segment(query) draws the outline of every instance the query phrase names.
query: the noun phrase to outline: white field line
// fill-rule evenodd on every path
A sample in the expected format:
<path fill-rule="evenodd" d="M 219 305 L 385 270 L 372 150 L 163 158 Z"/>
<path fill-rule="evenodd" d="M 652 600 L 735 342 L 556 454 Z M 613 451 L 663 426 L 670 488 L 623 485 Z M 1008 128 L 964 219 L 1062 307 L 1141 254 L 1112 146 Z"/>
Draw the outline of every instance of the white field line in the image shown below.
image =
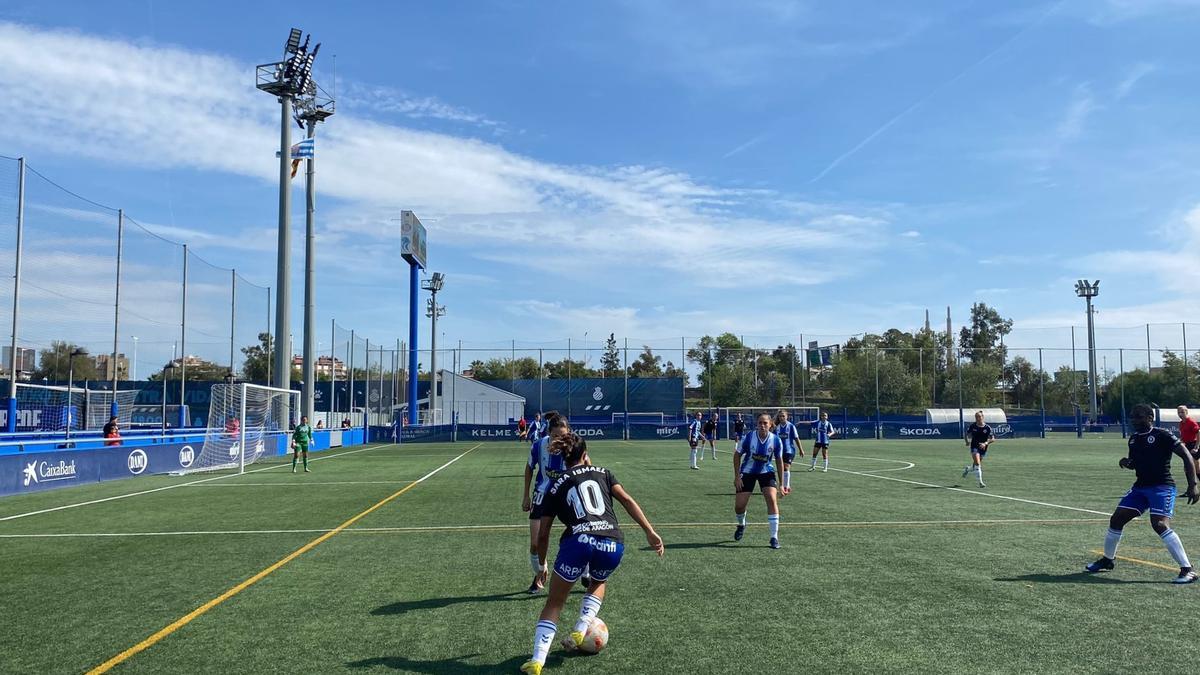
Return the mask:
<path fill-rule="evenodd" d="M 412 479 L 406 480 L 376 481 L 331 481 L 323 482 L 311 481 L 275 482 L 253 482 L 193 484 L 192 487 L 213 488 L 244 487 L 273 487 L 280 486 L 293 487 L 316 486 L 357 485 L 383 485 L 408 484 Z"/>
<path fill-rule="evenodd" d="M 1 517 L 0 522 L 8 521 L 32 516 L 107 502 L 205 483 L 218 480 L 285 467 L 286 463 L 279 464 L 248 471 L 244 474 L 236 473 L 226 474 L 183 483 L 174 484 L 157 488 L 54 507 Z M 331 455 L 315 456 L 312 461 L 326 460 L 367 451 L 392 447 L 397 444 L 387 444 L 387 445 L 367 447 Z"/>
<path fill-rule="evenodd" d="M 871 457 L 866 457 L 843 455 L 840 454 L 835 456 L 839 458 L 878 461 L 902 464 L 906 466 L 887 469 L 870 470 L 863 473 L 877 473 L 903 471 L 916 467 L 915 463 L 906 461 Z"/>
<path fill-rule="evenodd" d="M 779 526 L 792 528 L 903 527 L 971 525 L 1025 525 L 1092 524 L 1106 521 L 1106 518 L 1069 518 L 1065 519 L 983 519 L 949 520 L 873 521 L 781 522 Z M 160 537 L 177 536 L 209 536 L 328 533 L 332 529 L 268 529 L 260 530 L 186 531 L 80 533 L 50 533 L 0 534 L 0 539 L 108 538 Z M 484 525 L 398 527 L 366 527 L 344 529 L 342 533 L 400 533 L 488 531 L 526 531 L 528 524 L 494 524 Z M 656 529 L 706 528 L 711 527 L 727 528 L 736 524 L 731 522 L 699 522 L 695 523 L 664 523 L 655 525 Z M 751 527 L 766 527 L 766 523 L 748 522 Z"/>
<path fill-rule="evenodd" d="M 830 470 L 850 474 L 915 485 L 987 497 L 1079 512 L 1109 517 L 1109 513 L 1094 510 L 1008 496 L 999 494 L 917 481 L 887 476 L 881 476 L 876 473 L 862 472 L 830 467 Z M 880 458 L 859 458 L 863 459 L 877 459 L 881 461 L 899 461 Z"/>

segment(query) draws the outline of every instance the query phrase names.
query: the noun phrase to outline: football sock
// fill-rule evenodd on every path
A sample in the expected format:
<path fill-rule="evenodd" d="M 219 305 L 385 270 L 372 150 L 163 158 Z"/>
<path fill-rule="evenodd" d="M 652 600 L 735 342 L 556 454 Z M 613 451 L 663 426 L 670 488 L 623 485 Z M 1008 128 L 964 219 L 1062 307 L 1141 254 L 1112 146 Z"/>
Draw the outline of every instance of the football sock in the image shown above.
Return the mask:
<path fill-rule="evenodd" d="M 296 454 L 293 454 L 292 466 L 293 470 L 295 469 L 297 465 L 298 457 Z"/>
<path fill-rule="evenodd" d="M 544 664 L 553 643 L 554 637 L 556 633 L 556 624 L 547 620 L 541 620 L 536 624 L 534 645 L 532 659 L 540 664 Z"/>
<path fill-rule="evenodd" d="M 790 489 L 790 470 L 785 470 L 783 473 L 783 479 L 784 477 L 783 486 L 786 488 Z"/>
<path fill-rule="evenodd" d="M 305 452 L 302 456 L 303 468 L 307 469 L 308 467 L 308 461 L 307 452 Z"/>
<path fill-rule="evenodd" d="M 829 461 L 827 457 L 825 457 L 824 460 L 824 468 L 827 469 L 829 465 Z"/>
<path fill-rule="evenodd" d="M 811 459 L 811 463 L 810 466 L 815 467 L 817 460 L 817 458 L 815 453 Z"/>
<path fill-rule="evenodd" d="M 769 514 L 768 519 L 770 538 L 778 538 L 780 517 L 778 514 Z"/>
<path fill-rule="evenodd" d="M 693 449 L 691 452 L 691 466 L 693 467 L 697 466 L 697 451 Z"/>
<path fill-rule="evenodd" d="M 1172 529 L 1168 529 L 1161 537 L 1171 555 L 1181 568 L 1187 568 L 1192 566 L 1186 553 L 1183 545 L 1179 537 Z"/>
<path fill-rule="evenodd" d="M 1104 556 L 1109 559 L 1115 559 L 1120 541 L 1124 532 L 1119 530 L 1115 530 L 1110 527 L 1107 531 L 1104 542 Z M 1175 541 L 1178 541 L 1177 536 Z"/>
<path fill-rule="evenodd" d="M 589 593 L 583 596 L 579 617 L 574 627 L 574 631 L 579 632 L 586 632 L 592 620 L 597 616 L 603 600 Z"/>
<path fill-rule="evenodd" d="M 737 519 L 737 524 L 744 527 L 746 525 L 747 521 L 746 513 L 745 512 L 739 514 L 735 514 Z"/>
<path fill-rule="evenodd" d="M 531 569 L 535 575 L 539 573 L 541 568 L 539 557 L 537 553 L 531 553 L 530 556 Z"/>
<path fill-rule="evenodd" d="M 980 465 L 976 465 L 975 468 L 975 472 L 980 483 L 983 481 L 982 474 L 982 466 Z"/>

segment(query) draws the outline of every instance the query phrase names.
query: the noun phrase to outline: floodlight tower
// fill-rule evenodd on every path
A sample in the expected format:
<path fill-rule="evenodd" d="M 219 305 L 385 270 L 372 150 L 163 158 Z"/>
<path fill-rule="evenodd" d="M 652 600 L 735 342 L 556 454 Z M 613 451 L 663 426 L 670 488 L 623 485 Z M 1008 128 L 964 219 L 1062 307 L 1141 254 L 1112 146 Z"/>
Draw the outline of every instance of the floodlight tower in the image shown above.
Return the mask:
<path fill-rule="evenodd" d="M 1098 288 L 1099 280 L 1090 283 L 1086 280 L 1078 280 L 1075 286 L 1076 295 L 1085 299 L 1087 311 L 1087 322 L 1089 349 L 1089 371 L 1090 411 L 1091 423 L 1096 423 L 1098 410 L 1096 352 L 1094 329 L 1094 309 L 1092 299 L 1098 295 Z"/>
<path fill-rule="evenodd" d="M 439 272 L 434 272 L 429 280 L 423 281 L 421 285 L 424 290 L 430 291 L 431 296 L 427 302 L 427 317 L 431 318 L 431 352 L 430 367 L 431 379 L 429 397 L 429 408 L 431 416 L 436 409 L 437 385 L 437 357 L 436 353 L 437 335 L 437 318 L 445 314 L 447 308 L 438 305 L 436 298 L 438 292 L 444 287 L 445 275 Z M 438 423 L 438 419 L 434 417 L 433 422 Z"/>
<path fill-rule="evenodd" d="M 315 419 L 315 364 L 317 356 L 314 346 L 315 336 L 315 253 L 314 230 L 315 194 L 315 147 L 310 147 L 299 155 L 304 155 L 306 166 L 306 212 L 303 353 L 301 409 L 310 420 Z M 334 115 L 335 103 L 331 97 L 312 80 L 308 79 L 307 86 L 296 102 L 296 122 L 307 131 L 306 137 L 310 143 L 315 144 L 316 125 Z"/>
<path fill-rule="evenodd" d="M 260 65 L 256 69 L 256 88 L 277 97 L 281 105 L 281 127 L 279 161 L 279 223 L 278 227 L 275 335 L 282 336 L 290 334 L 290 273 L 289 262 L 290 234 L 289 230 L 290 200 L 290 124 L 292 116 L 292 105 L 295 98 L 308 90 L 313 62 L 319 49 L 319 43 L 310 53 L 308 47 L 312 35 L 306 36 L 301 45 L 302 30 L 292 28 L 285 46 L 284 61 Z M 290 356 L 277 346 L 273 359 L 274 387 L 290 389 Z"/>
<path fill-rule="evenodd" d="M 409 425 L 417 425 L 417 410 L 418 332 L 418 270 L 427 268 L 427 253 L 426 232 L 418 217 L 410 210 L 401 210 L 401 257 L 410 264 L 409 273 L 409 341 L 408 420 Z"/>

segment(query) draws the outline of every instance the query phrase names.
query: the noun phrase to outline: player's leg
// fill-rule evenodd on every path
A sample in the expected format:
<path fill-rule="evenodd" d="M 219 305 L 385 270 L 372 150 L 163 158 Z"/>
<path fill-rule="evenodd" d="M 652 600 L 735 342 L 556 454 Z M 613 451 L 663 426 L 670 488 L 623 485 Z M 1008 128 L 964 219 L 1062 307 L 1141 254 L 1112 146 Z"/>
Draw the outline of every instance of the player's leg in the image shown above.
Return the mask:
<path fill-rule="evenodd" d="M 309 472 L 308 461 L 308 446 L 304 445 L 301 449 L 303 468 L 304 472 Z"/>
<path fill-rule="evenodd" d="M 1112 570 L 1123 531 L 1124 526 L 1143 512 L 1148 505 L 1147 500 L 1135 489 L 1130 490 L 1121 500 L 1110 518 L 1109 526 L 1104 539 L 1104 553 L 1102 558 L 1086 566 L 1084 571 L 1093 572 Z"/>
<path fill-rule="evenodd" d="M 778 534 L 779 530 L 780 517 L 778 505 L 778 490 L 772 486 L 770 487 L 763 487 L 762 492 L 767 506 L 770 543 L 770 547 L 777 550 L 780 546 Z"/>
<path fill-rule="evenodd" d="M 697 464 L 698 458 L 698 447 L 696 443 L 689 442 L 690 452 L 690 469 L 697 469 L 699 468 Z"/>
<path fill-rule="evenodd" d="M 747 522 L 746 515 L 747 506 L 753 489 L 753 484 L 748 475 L 742 474 L 742 488 L 735 496 L 735 515 L 737 523 L 734 535 L 734 540 L 741 540 L 744 534 Z"/>
<path fill-rule="evenodd" d="M 823 462 L 823 472 L 827 472 L 829 467 L 828 445 L 822 445 L 821 451 Z M 815 456 L 814 461 L 815 463 Z"/>
<path fill-rule="evenodd" d="M 783 480 L 782 493 L 785 495 L 789 494 L 791 490 L 790 480 L 791 476 L 791 468 L 792 462 L 795 458 L 795 455 L 791 453 L 787 453 L 782 457 L 783 467 Z"/>
<path fill-rule="evenodd" d="M 809 472 L 815 471 L 816 467 L 817 457 L 818 453 L 817 451 L 821 446 L 818 444 L 814 444 L 813 452 L 811 458 L 810 466 L 808 470 Z"/>
<path fill-rule="evenodd" d="M 576 580 L 566 580 L 556 574 L 550 579 L 550 590 L 544 607 L 535 628 L 532 657 L 521 666 L 521 672 L 531 675 L 540 675 L 546 659 L 552 646 L 557 630 L 557 622 L 563 607 Z"/>
<path fill-rule="evenodd" d="M 979 487 L 986 487 L 983 478 L 982 463 L 987 451 L 984 447 L 973 453 L 974 469 Z"/>
<path fill-rule="evenodd" d="M 1153 489 L 1154 493 L 1151 497 L 1150 520 L 1151 526 L 1160 537 L 1172 557 L 1180 567 L 1180 572 L 1174 583 L 1181 584 L 1192 583 L 1197 578 L 1178 534 L 1170 527 L 1174 509 L 1175 493 L 1175 486 L 1161 486 Z"/>
<path fill-rule="evenodd" d="M 296 473 L 299 454 L 299 448 L 294 443 L 292 447 L 293 452 L 292 465 L 292 473 Z"/>
<path fill-rule="evenodd" d="M 717 449 L 715 445 L 715 434 L 709 439 L 709 443 L 712 453 L 712 459 L 717 460 Z"/>
<path fill-rule="evenodd" d="M 541 510 L 535 505 L 531 508 L 529 518 L 530 532 L 529 559 L 533 575 L 533 579 L 527 593 L 534 594 L 539 592 L 544 586 L 547 573 L 545 561 L 540 555 L 538 547 L 538 536 L 540 531 L 541 517 Z"/>
<path fill-rule="evenodd" d="M 588 567 L 592 572 L 592 582 L 582 600 L 580 613 L 571 633 L 569 646 L 564 640 L 564 646 L 577 647 L 582 644 L 585 634 L 593 620 L 598 616 L 606 590 L 606 582 L 619 565 L 623 555 L 624 545 L 611 540 L 601 538 L 601 546 L 592 545 L 592 552 Z"/>

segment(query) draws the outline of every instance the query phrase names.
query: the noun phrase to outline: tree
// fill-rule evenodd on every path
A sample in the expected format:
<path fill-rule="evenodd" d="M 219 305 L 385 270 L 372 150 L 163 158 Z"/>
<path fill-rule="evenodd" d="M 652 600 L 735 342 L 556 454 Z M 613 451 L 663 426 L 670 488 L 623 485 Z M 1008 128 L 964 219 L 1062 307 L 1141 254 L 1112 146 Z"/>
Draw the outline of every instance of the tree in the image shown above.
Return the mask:
<path fill-rule="evenodd" d="M 605 350 L 601 358 L 602 377 L 608 377 L 612 376 L 622 369 L 621 361 L 615 338 L 615 334 L 610 333 L 610 335 L 606 342 Z"/>
<path fill-rule="evenodd" d="M 64 381 L 68 379 L 73 363 L 73 373 L 75 381 L 103 379 L 92 357 L 87 355 L 76 356 L 72 360 L 71 353 L 83 350 L 82 346 L 64 341 L 52 341 L 49 349 L 42 350 L 39 357 L 39 365 L 30 378 L 34 381 L 41 380 Z"/>
<path fill-rule="evenodd" d="M 1041 403 L 1041 381 L 1044 374 L 1035 368 L 1032 363 L 1022 356 L 1017 356 L 1009 363 L 1005 365 L 1002 374 L 1002 381 L 1006 389 L 1011 392 L 1009 402 L 1015 409 L 1040 409 Z"/>
<path fill-rule="evenodd" d="M 960 330 L 959 345 L 964 355 L 976 364 L 986 361 L 1002 366 L 1006 361 L 1006 349 L 1001 346 L 1003 337 L 1012 331 L 1013 320 L 1001 317 L 998 311 L 983 303 L 972 304 L 970 326 L 965 326 Z"/>
<path fill-rule="evenodd" d="M 505 358 L 492 358 L 485 361 L 475 360 L 469 365 L 474 374 L 474 378 L 478 380 L 492 381 L 518 379 L 538 379 L 539 365 L 537 359 L 530 357 L 522 357 L 517 359 Z"/>
<path fill-rule="evenodd" d="M 258 333 L 258 343 L 241 348 L 244 358 L 242 369 L 242 378 L 247 381 L 266 381 L 268 372 L 273 359 L 273 349 L 268 350 L 269 333 Z"/>
<path fill-rule="evenodd" d="M 984 407 L 997 404 L 999 398 L 997 387 L 1001 380 L 1001 369 L 1000 364 L 989 362 L 967 363 L 961 366 L 961 377 L 955 369 L 948 370 L 945 377 L 943 401 L 956 406 L 960 399 L 959 390 L 961 378 L 961 399 L 963 407 Z"/>
<path fill-rule="evenodd" d="M 654 355 L 651 349 L 648 345 L 643 345 L 643 351 L 635 361 L 630 365 L 629 376 L 641 378 L 662 377 L 662 357 Z"/>
<path fill-rule="evenodd" d="M 598 372 L 587 367 L 584 361 L 564 358 L 559 361 L 545 363 L 546 376 L 551 379 L 586 378 L 599 376 Z"/>

